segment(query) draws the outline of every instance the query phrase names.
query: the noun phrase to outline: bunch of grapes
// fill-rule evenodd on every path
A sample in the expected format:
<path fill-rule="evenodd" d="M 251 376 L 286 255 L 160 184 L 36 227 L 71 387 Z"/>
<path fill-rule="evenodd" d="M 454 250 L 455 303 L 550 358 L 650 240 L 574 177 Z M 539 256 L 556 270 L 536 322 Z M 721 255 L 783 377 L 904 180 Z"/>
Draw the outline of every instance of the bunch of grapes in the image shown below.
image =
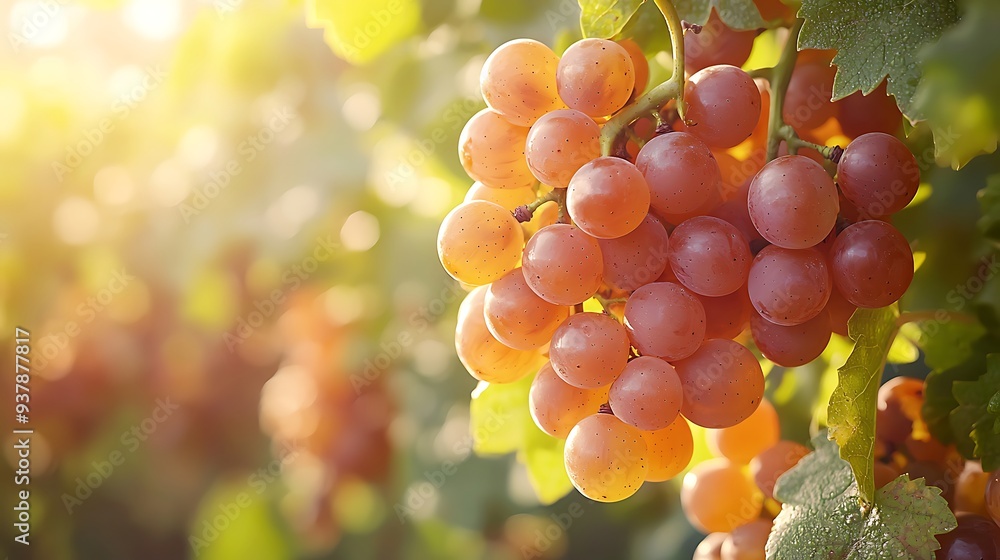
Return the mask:
<path fill-rule="evenodd" d="M 994 559 L 1000 557 L 1000 471 L 984 473 L 980 461 L 965 461 L 952 445 L 946 445 L 936 440 L 930 432 L 921 414 L 923 406 L 925 385 L 922 380 L 897 376 L 879 388 L 876 424 L 876 443 L 875 484 L 879 489 L 905 472 L 911 479 L 924 478 L 927 484 L 939 487 L 956 515 L 958 528 L 937 537 L 941 547 L 937 553 L 938 560 L 967 560 Z"/>
<path fill-rule="evenodd" d="M 646 88 L 647 61 L 631 40 L 582 39 L 569 47 L 561 57 L 541 42 L 522 38 L 500 46 L 485 60 L 480 87 L 488 107 L 471 118 L 460 135 L 459 154 L 464 169 L 474 181 L 465 201 L 450 212 L 441 224 L 437 249 L 445 270 L 472 290 L 460 307 L 456 336 L 457 355 L 476 380 L 505 384 L 535 373 L 528 406 L 538 427 L 554 437 L 565 438 L 565 467 L 576 489 L 593 500 L 617 502 L 633 494 L 645 481 L 667 481 L 686 469 L 693 453 L 690 422 L 709 429 L 742 429 L 760 408 L 765 384 L 753 347 L 779 366 L 799 366 L 819 357 L 834 332 L 846 334 L 846 322 L 857 307 L 882 307 L 899 300 L 913 277 L 913 257 L 907 240 L 890 224 L 890 216 L 914 198 L 919 182 L 918 166 L 907 148 L 875 119 L 837 122 L 848 100 L 831 104 L 832 73 L 827 53 L 804 53 L 792 76 L 783 113 L 805 138 L 827 141 L 857 134 L 844 150 L 784 155 L 765 163 L 769 91 L 737 66 L 746 60 L 753 37 L 730 30 L 715 19 L 688 60 L 697 71 L 685 81 L 683 120 L 674 101 L 629 125 L 621 138 L 602 139 L 602 128 Z M 731 464 L 714 464 L 722 474 L 701 473 L 734 490 L 712 494 L 756 495 L 752 484 L 735 476 L 737 461 L 724 452 Z M 882 111 L 884 102 L 854 99 L 854 112 Z M 696 521 L 705 530 L 720 531 L 715 523 Z"/>

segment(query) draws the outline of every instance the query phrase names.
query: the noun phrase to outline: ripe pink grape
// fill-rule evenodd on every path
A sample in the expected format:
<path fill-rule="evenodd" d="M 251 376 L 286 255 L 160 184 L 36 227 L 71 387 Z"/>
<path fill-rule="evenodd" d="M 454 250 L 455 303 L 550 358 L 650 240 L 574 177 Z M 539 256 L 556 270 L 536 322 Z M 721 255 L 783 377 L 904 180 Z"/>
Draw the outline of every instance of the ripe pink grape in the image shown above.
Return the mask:
<path fill-rule="evenodd" d="M 543 228 L 533 235 L 524 248 L 522 267 L 526 281 L 533 291 L 544 300 L 557 305 L 575 305 L 591 297 L 601 286 L 603 264 L 600 248 L 595 239 L 585 234 L 577 227 L 567 224 L 555 224 Z"/>
<path fill-rule="evenodd" d="M 508 210 L 494 203 L 485 201 L 472 201 L 457 206 L 443 220 L 437 237 L 437 248 L 440 261 L 447 272 L 454 278 L 467 284 L 482 285 L 494 281 L 514 268 L 521 256 L 524 240 L 521 226 Z"/>
<path fill-rule="evenodd" d="M 667 266 L 669 243 L 667 231 L 655 217 L 648 214 L 641 224 L 633 231 L 621 237 L 610 239 L 598 239 L 604 264 L 602 276 L 605 284 L 615 290 L 630 291 L 657 279 Z"/>
<path fill-rule="evenodd" d="M 615 157 L 599 157 L 582 166 L 569 183 L 567 198 L 568 212 L 578 227 L 590 235 L 599 238 L 614 238 L 621 237 L 635 230 L 647 215 L 650 204 L 650 193 L 648 185 L 640 172 L 631 162 Z"/>
<path fill-rule="evenodd" d="M 686 468 L 690 462 L 693 455 L 694 448 L 692 432 L 688 423 L 682 416 L 678 415 L 672 423 L 665 428 L 653 431 L 643 431 L 642 435 L 646 442 L 649 466 L 645 481 L 656 482 L 668 480 L 676 476 Z"/>
<path fill-rule="evenodd" d="M 877 132 L 862 135 L 850 143 L 842 155 L 837 167 L 838 182 L 844 195 L 858 210 L 864 218 L 880 218 L 902 210 L 915 196 L 920 183 L 920 172 L 916 159 L 907 147 L 898 139 L 887 134 Z"/>
<path fill-rule="evenodd" d="M 625 325 L 633 345 L 644 355 L 660 357 L 670 361 L 677 360 L 689 356 L 696 351 L 704 338 L 705 328 L 705 312 L 700 302 L 694 295 L 678 284 L 655 282 L 638 288 L 627 301 L 625 309 Z"/>
<path fill-rule="evenodd" d="M 554 371 L 565 381 L 574 386 L 592 389 L 610 385 L 622 372 L 628 361 L 630 346 L 627 332 L 624 326 L 612 317 L 599 313 L 586 312 L 575 314 L 561 324 L 552 336 L 549 353 Z"/>
<path fill-rule="evenodd" d="M 694 72 L 713 65 L 725 64 L 738 67 L 743 65 L 749 56 L 757 34 L 754 30 L 742 31 L 736 31 L 725 25 L 713 10 L 699 33 L 686 32 L 684 35 L 686 71 Z"/>
<path fill-rule="evenodd" d="M 595 390 L 583 389 L 568 384 L 555 373 L 550 364 L 546 362 L 533 381 L 529 393 L 529 411 L 536 425 L 543 431 L 556 438 L 565 439 L 576 424 L 584 418 L 598 412 L 602 404 L 607 401 L 608 389 L 604 388 Z"/>
<path fill-rule="evenodd" d="M 578 41 L 567 48 L 558 64 L 556 79 L 559 95 L 569 107 L 583 112 L 592 117 L 601 117 L 613 114 L 624 106 L 632 93 L 635 83 L 635 73 L 631 57 L 626 49 L 611 40 L 589 38 Z"/>
<path fill-rule="evenodd" d="M 834 288 L 825 309 L 829 314 L 831 330 L 835 333 L 839 334 L 843 336 L 848 336 L 848 323 L 853 314 L 857 310 L 857 306 L 851 303 L 842 295 L 838 289 Z"/>
<path fill-rule="evenodd" d="M 758 361 L 748 349 L 736 342 L 725 339 L 711 339 L 704 342 L 693 355 L 673 363 L 682 383 L 684 397 L 681 412 L 689 421 L 707 428 L 724 428 L 736 425 L 751 416 L 762 400 L 764 388 L 764 377 Z"/>
<path fill-rule="evenodd" d="M 772 526 L 772 522 L 765 519 L 757 519 L 734 529 L 724 542 L 721 551 L 721 560 L 766 560 L 765 548 Z"/>
<path fill-rule="evenodd" d="M 497 112 L 490 109 L 484 109 L 472 117 L 466 124 L 461 133 L 459 140 L 459 156 L 464 169 L 471 178 L 493 188 L 520 188 L 531 187 L 535 180 L 528 167 L 525 157 L 525 145 L 529 128 L 513 125 Z"/>
<path fill-rule="evenodd" d="M 829 315 L 823 311 L 815 317 L 803 323 L 793 326 L 784 326 L 775 324 L 755 313 L 751 314 L 750 322 L 751 334 L 757 347 L 765 357 L 776 364 L 786 367 L 796 367 L 810 362 L 821 354 L 829 342 L 831 334 Z"/>
<path fill-rule="evenodd" d="M 851 303 L 859 307 L 872 308 L 884 307 L 900 299 L 912 280 L 914 264 L 912 252 L 905 237 L 890 224 L 877 220 L 868 220 L 853 224 L 845 229 L 837 236 L 830 254 L 830 266 L 834 283 L 843 296 Z"/>
<path fill-rule="evenodd" d="M 821 125 L 836 113 L 836 106 L 831 102 L 835 70 L 822 60 L 800 62 L 796 65 L 788 85 L 782 112 L 784 120 L 794 128 L 802 131 L 813 129 Z"/>
<path fill-rule="evenodd" d="M 547 45 L 531 39 L 516 39 L 497 47 L 486 60 L 481 73 L 480 84 L 483 97 L 489 107 L 495 110 L 513 124 L 528 128 L 540 117 L 550 111 L 558 109 L 563 105 L 556 90 L 556 69 L 560 59 Z"/>
<path fill-rule="evenodd" d="M 519 206 L 531 203 L 535 200 L 536 196 L 534 191 L 531 187 L 526 187 L 514 189 L 500 189 L 489 187 L 477 181 L 470 188 L 467 192 L 463 202 L 469 202 L 477 200 L 482 200 L 494 203 L 509 211 L 512 211 Z"/>
<path fill-rule="evenodd" d="M 599 142 L 600 128 L 591 117 L 577 110 L 564 109 L 550 112 L 538 119 L 531 128 L 528 135 L 525 152 L 529 169 L 538 180 L 554 187 L 566 187 L 575 173 L 586 163 L 600 156 L 600 146 Z"/>
<path fill-rule="evenodd" d="M 760 404 L 752 414 L 737 424 L 723 429 L 708 430 L 707 437 L 709 448 L 717 456 L 723 456 L 737 464 L 747 464 L 758 454 L 779 441 L 780 435 L 780 428 L 778 415 L 772 404 L 766 400 L 761 400 Z"/>
<path fill-rule="evenodd" d="M 804 156 L 782 156 L 766 164 L 752 180 L 748 195 L 748 211 L 754 225 L 763 237 L 773 244 L 790 249 L 801 249 L 814 246 L 822 241 L 834 227 L 839 209 L 839 201 L 836 186 L 820 164 Z"/>
<path fill-rule="evenodd" d="M 719 168 L 709 148 L 696 136 L 682 131 L 654 137 L 641 148 L 636 158 L 636 164 L 649 186 L 651 194 L 651 208 L 661 215 L 680 214 L 694 211 L 712 199 L 713 194 L 717 194 L 721 184 Z"/>
<path fill-rule="evenodd" d="M 612 502 L 623 500 L 636 492 L 644 480 L 648 471 L 647 446 L 640 430 L 623 422 L 611 414 L 598 413 L 584 418 L 571 431 L 567 438 L 564 450 L 564 463 L 571 482 L 581 494 L 595 501 Z"/>
<path fill-rule="evenodd" d="M 832 287 L 831 277 L 824 256 L 816 249 L 786 249 L 772 245 L 760 251 L 754 259 L 749 273 L 748 291 L 752 305 L 761 316 L 776 324 L 790 326 L 801 324 L 818 315 L 828 302 Z"/>
<path fill-rule="evenodd" d="M 715 532 L 708 535 L 699 543 L 692 557 L 692 560 L 721 560 L 721 550 L 724 543 L 728 537 L 728 533 L 722 532 Z"/>
<path fill-rule="evenodd" d="M 681 383 L 673 366 L 658 357 L 642 356 L 628 362 L 622 373 L 611 386 L 609 397 L 609 403 L 616 416 L 625 422 L 642 430 L 652 431 L 666 428 L 675 420 L 680 410 L 682 399 Z"/>
<path fill-rule="evenodd" d="M 484 313 L 489 331 L 502 343 L 515 349 L 530 350 L 540 348 L 549 342 L 556 329 L 569 315 L 569 307 L 555 305 L 540 298 L 528 286 L 521 268 L 517 267 L 490 285 L 485 298 Z"/>
<path fill-rule="evenodd" d="M 1000 526 L 1000 469 L 990 474 L 985 493 L 985 502 L 987 510 L 991 518 Z"/>
<path fill-rule="evenodd" d="M 737 228 L 721 219 L 707 216 L 699 216 L 682 222 L 674 231 L 669 241 L 669 259 L 670 265 L 681 284 L 699 295 L 714 297 L 720 297 L 733 293 L 747 282 L 752 258 L 747 240 Z"/>
<path fill-rule="evenodd" d="M 484 306 L 487 286 L 480 286 L 468 294 L 459 308 L 455 337 L 456 352 L 461 362 L 474 378 L 491 383 L 509 383 L 518 380 L 537 368 L 542 359 L 538 352 L 517 350 L 506 346 L 496 339 L 487 327 L 484 315 Z"/>
<path fill-rule="evenodd" d="M 750 316 L 754 312 L 744 285 L 736 291 L 725 296 L 715 297 L 697 296 L 704 308 L 706 315 L 706 339 L 717 338 L 734 339 L 749 326 Z"/>
<path fill-rule="evenodd" d="M 687 129 L 710 146 L 720 148 L 730 148 L 749 138 L 758 120 L 761 108 L 761 97 L 756 85 L 747 73 L 734 66 L 718 65 L 699 70 L 686 82 L 685 99 L 688 105 L 686 118 L 694 124 Z"/>

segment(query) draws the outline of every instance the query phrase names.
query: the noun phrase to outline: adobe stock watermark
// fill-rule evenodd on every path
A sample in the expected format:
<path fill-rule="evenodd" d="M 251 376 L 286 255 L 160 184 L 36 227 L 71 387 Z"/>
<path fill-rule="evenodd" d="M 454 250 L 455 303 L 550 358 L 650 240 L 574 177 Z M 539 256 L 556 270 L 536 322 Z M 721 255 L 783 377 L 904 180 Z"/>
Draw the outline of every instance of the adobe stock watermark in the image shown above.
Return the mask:
<path fill-rule="evenodd" d="M 202 522 L 200 533 L 189 535 L 188 542 L 196 558 L 207 548 L 215 542 L 239 518 L 243 511 L 249 507 L 275 482 L 280 478 L 282 466 L 291 461 L 299 454 L 295 448 L 283 448 L 281 454 L 267 465 L 248 475 L 246 482 L 248 489 L 238 493 L 232 500 L 219 504 L 211 518 Z"/>
<path fill-rule="evenodd" d="M 444 124 L 437 126 L 421 138 L 414 141 L 415 145 L 388 174 L 386 178 L 388 186 L 396 188 L 415 178 L 417 168 L 423 165 L 436 153 L 439 148 L 449 140 L 449 135 L 462 129 L 468 119 L 481 109 L 482 105 L 481 100 L 474 98 L 466 98 L 452 102 L 441 114 Z"/>
<path fill-rule="evenodd" d="M 237 156 L 230 158 L 223 166 L 209 173 L 209 180 L 202 185 L 194 188 L 194 192 L 177 207 L 186 225 L 203 211 L 228 188 L 234 178 L 244 172 L 244 166 L 254 161 L 298 116 L 289 106 L 275 111 L 267 118 L 265 125 L 239 143 L 237 147 Z"/>
<path fill-rule="evenodd" d="M 281 278 L 281 284 L 270 292 L 266 298 L 256 299 L 252 304 L 253 309 L 244 315 L 237 317 L 234 329 L 223 334 L 223 339 L 229 352 L 234 352 L 277 312 L 290 294 L 297 290 L 320 268 L 321 264 L 330 260 L 334 255 L 335 250 L 340 247 L 340 243 L 329 234 L 324 237 L 318 237 L 311 253 L 285 270 Z"/>
<path fill-rule="evenodd" d="M 410 315 L 409 320 L 410 328 L 399 331 L 394 337 L 380 342 L 378 352 L 374 357 L 366 359 L 361 372 L 352 374 L 350 381 L 356 395 L 360 395 L 363 390 L 370 385 L 380 376 L 390 368 L 416 340 L 416 335 L 425 332 L 435 322 L 443 316 L 451 304 L 465 295 L 464 291 L 458 283 L 450 282 L 435 297 Z"/>
<path fill-rule="evenodd" d="M 72 515 L 75 509 L 81 506 L 88 499 L 126 462 L 128 455 L 134 453 L 150 436 L 156 432 L 159 426 L 167 421 L 181 407 L 171 401 L 170 397 L 155 400 L 156 405 L 151 414 L 122 433 L 119 439 L 120 447 L 113 450 L 103 459 L 91 462 L 91 471 L 85 476 L 75 478 L 76 486 L 73 493 L 63 493 L 61 499 L 68 514 Z"/>
<path fill-rule="evenodd" d="M 394 504 L 393 509 L 401 525 L 407 522 L 407 518 L 412 519 L 433 503 L 438 491 L 458 472 L 461 464 L 446 459 L 436 469 L 423 471 L 423 480 L 410 486 L 403 500 Z M 484 440 L 503 429 L 509 419 L 509 414 L 498 414 L 495 409 L 490 409 L 490 415 L 475 432 L 459 439 L 452 447 L 452 452 L 455 456 L 466 457 L 472 452 L 476 440 Z"/>
<path fill-rule="evenodd" d="M 20 53 L 22 47 L 28 45 L 43 35 L 58 18 L 62 16 L 64 11 L 70 0 L 36 0 L 22 15 L 20 24 L 12 26 L 15 30 L 8 32 L 8 42 L 15 54 Z M 13 12 L 12 18 L 17 16 Z"/>
<path fill-rule="evenodd" d="M 105 286 L 79 304 L 75 309 L 78 320 L 68 320 L 62 328 L 41 337 L 37 349 L 33 356 L 35 371 L 41 371 L 56 358 L 61 351 L 67 348 L 70 341 L 80 335 L 83 327 L 94 322 L 98 316 L 102 312 L 111 304 L 115 297 L 126 290 L 135 277 L 123 268 L 112 273 L 111 277 Z"/>
<path fill-rule="evenodd" d="M 361 50 L 366 49 L 379 35 L 383 33 L 388 25 L 403 12 L 404 6 L 402 0 L 389 0 L 384 8 L 372 10 L 365 22 L 356 26 L 352 33 L 345 33 L 346 36 L 350 36 L 350 40 L 338 40 L 339 45 L 350 58 L 358 57 Z M 224 1 L 243 1 L 241 0 L 220 0 Z"/>
<path fill-rule="evenodd" d="M 571 502 L 564 512 L 549 514 L 545 528 L 536 528 L 532 536 L 531 545 L 523 544 L 519 552 L 525 560 L 532 560 L 538 558 L 548 558 L 547 552 L 566 535 L 574 523 L 584 515 L 585 511 L 581 504 L 577 502 Z"/>
<path fill-rule="evenodd" d="M 112 104 L 111 109 L 112 116 L 101 119 L 95 126 L 82 130 L 79 139 L 64 148 L 65 153 L 62 159 L 51 162 L 51 167 L 56 178 L 61 182 L 82 164 L 85 159 L 94 153 L 97 149 L 116 129 L 117 123 L 129 117 L 134 110 L 156 89 L 165 81 L 167 74 L 159 65 L 146 67 L 140 80 L 130 89 L 119 95 Z"/>

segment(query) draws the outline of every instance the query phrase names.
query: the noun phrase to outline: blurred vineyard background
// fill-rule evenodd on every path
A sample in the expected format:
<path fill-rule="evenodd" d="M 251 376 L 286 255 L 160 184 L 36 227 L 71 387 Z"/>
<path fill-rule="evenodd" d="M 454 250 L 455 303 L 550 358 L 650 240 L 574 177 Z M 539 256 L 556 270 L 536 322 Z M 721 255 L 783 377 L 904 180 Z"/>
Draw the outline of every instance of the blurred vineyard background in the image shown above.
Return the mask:
<path fill-rule="evenodd" d="M 464 292 L 440 269 L 434 247 L 437 224 L 470 186 L 454 154 L 463 122 L 482 107 L 477 80 L 486 54 L 507 39 L 530 36 L 561 49 L 579 34 L 576 0 L 397 0 L 365 2 L 250 0 L 18 0 L 0 8 L 6 44 L 0 57 L 0 333 L 27 327 L 33 338 L 32 546 L 14 550 L 11 522 L 1 528 L 6 556 L 44 560 L 374 558 L 396 559 L 688 558 L 700 538 L 678 510 L 675 483 L 648 485 L 633 499 L 614 505 L 595 504 L 575 493 L 543 506 L 523 463 L 514 454 L 482 458 L 472 453 L 468 399 L 476 384 L 453 355 L 454 314 Z M 925 169 L 922 202 L 902 212 L 895 222 L 926 258 L 904 303 L 910 309 L 949 307 L 946 294 L 975 273 L 988 248 L 971 227 L 980 214 L 974 195 L 1000 166 L 997 156 L 979 157 L 959 172 L 934 166 L 929 134 L 917 128 L 909 141 Z M 784 438 L 806 442 L 835 379 L 825 361 L 793 372 L 776 369 L 768 376 L 768 395 L 782 413 Z M 770 32 L 759 37 L 748 66 L 774 64 L 777 42 Z M 358 26 L 352 47 L 324 40 L 324 27 Z M 670 72 L 665 52 L 651 59 L 654 83 Z M 1 476 L 10 481 L 17 461 L 7 440 Z M 923 374 L 922 365 L 891 367 L 888 374 Z M 993 281 L 976 297 L 995 302 L 999 294 Z M 832 346 L 827 358 L 843 361 L 848 346 Z M 2 402 L 13 402 L 11 383 L 2 384 Z M 13 334 L 0 343 L 10 356 Z"/>

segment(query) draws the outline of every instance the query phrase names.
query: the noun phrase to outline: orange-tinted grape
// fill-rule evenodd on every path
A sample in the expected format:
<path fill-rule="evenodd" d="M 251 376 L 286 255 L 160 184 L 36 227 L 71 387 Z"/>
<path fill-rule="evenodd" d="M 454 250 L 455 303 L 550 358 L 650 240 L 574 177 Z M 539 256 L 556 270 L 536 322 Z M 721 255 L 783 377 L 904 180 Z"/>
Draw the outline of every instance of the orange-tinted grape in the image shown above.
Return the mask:
<path fill-rule="evenodd" d="M 835 225 L 839 208 L 838 192 L 834 183 L 821 165 L 803 156 L 784 156 L 768 162 L 752 181 L 748 195 L 748 211 L 755 227 L 765 239 L 778 246 L 790 249 L 802 249 L 814 246 L 826 238 Z"/>
<path fill-rule="evenodd" d="M 491 202 L 500 206 L 509 211 L 512 211 L 519 206 L 531 203 L 535 200 L 536 196 L 534 191 L 531 187 L 526 187 L 514 189 L 501 189 L 489 187 L 477 181 L 470 188 L 467 192 L 465 197 L 464 202 L 469 202 L 480 200 Z"/>
<path fill-rule="evenodd" d="M 533 381 L 529 393 L 529 411 L 535 423 L 541 430 L 554 437 L 562 439 L 566 438 L 574 426 L 584 418 L 598 412 L 600 408 L 607 400 L 608 390 L 604 388 L 595 390 L 583 389 L 569 385 L 556 374 L 548 362 L 541 369 Z"/>
<path fill-rule="evenodd" d="M 844 195 L 858 210 L 865 219 L 882 217 L 902 210 L 915 197 L 920 181 L 920 170 L 915 157 L 899 139 L 884 133 L 876 132 L 862 135 L 849 144 L 838 162 L 837 169 L 838 183 Z"/>
<path fill-rule="evenodd" d="M 610 387 L 609 403 L 615 415 L 625 422 L 642 430 L 649 431 L 664 429 L 677 418 L 683 397 L 680 380 L 673 366 L 658 357 L 642 356 L 628 362 L 621 374 Z"/>
<path fill-rule="evenodd" d="M 648 84 L 649 74 L 649 65 L 645 55 L 638 43 L 631 39 L 625 38 L 617 41 L 618 44 L 627 51 L 633 64 L 634 74 L 634 86 L 633 91 L 629 99 L 631 100 L 636 98 L 644 92 Z"/>
<path fill-rule="evenodd" d="M 660 430 L 641 432 L 647 444 L 647 454 L 649 466 L 645 481 L 656 482 L 668 480 L 676 476 L 686 468 L 692 459 L 694 449 L 692 433 L 689 424 L 683 417 L 678 415 L 670 425 Z"/>
<path fill-rule="evenodd" d="M 630 291 L 656 280 L 666 268 L 669 248 L 667 231 L 655 217 L 648 214 L 641 224 L 633 231 L 621 237 L 610 239 L 598 239 L 604 264 L 602 276 L 605 284 L 615 290 Z"/>
<path fill-rule="evenodd" d="M 727 428 L 708 431 L 708 441 L 709 449 L 717 456 L 722 456 L 738 464 L 747 464 L 757 455 L 777 443 L 780 437 L 780 429 L 777 412 L 768 400 L 761 400 L 760 404 L 754 412 L 744 420 L 737 424 Z"/>
<path fill-rule="evenodd" d="M 721 560 L 766 560 L 765 548 L 772 526 L 772 522 L 765 519 L 757 519 L 734 529 L 724 542 L 721 551 Z"/>
<path fill-rule="evenodd" d="M 598 413 L 584 418 L 571 431 L 567 438 L 564 450 L 564 461 L 570 480 L 580 493 L 594 501 L 611 502 L 623 500 L 636 492 L 644 480 L 648 471 L 647 447 L 641 431 L 623 422 L 611 414 Z"/>
<path fill-rule="evenodd" d="M 586 163 L 600 156 L 599 127 L 592 118 L 577 110 L 564 109 L 548 113 L 538 119 L 529 131 L 525 152 L 528 166 L 535 177 L 543 183 L 556 187 L 566 187 L 575 173 Z"/>
<path fill-rule="evenodd" d="M 721 551 L 723 544 L 728 537 L 728 533 L 717 532 L 707 535 L 698 545 L 693 555 L 692 560 L 721 560 Z"/>
<path fill-rule="evenodd" d="M 801 324 L 793 326 L 783 326 L 772 323 L 755 312 L 751 314 L 750 323 L 751 334 L 755 344 L 765 357 L 776 364 L 786 367 L 794 367 L 806 364 L 817 358 L 827 346 L 832 333 L 828 313 L 822 311 L 817 316 Z"/>
<path fill-rule="evenodd" d="M 782 113 L 784 120 L 795 129 L 806 130 L 816 128 L 835 115 L 836 107 L 831 103 L 835 70 L 826 63 L 818 61 L 807 61 L 796 64 L 787 88 Z"/>
<path fill-rule="evenodd" d="M 484 310 L 487 325 L 491 333 L 505 345 L 522 350 L 538 349 L 548 343 L 556 329 L 569 315 L 569 307 L 555 305 L 540 298 L 529 287 L 524 277 L 522 270 L 519 266 L 491 284 L 485 297 Z"/>
<path fill-rule="evenodd" d="M 524 249 L 522 267 L 527 284 L 540 298 L 557 305 L 575 305 L 591 297 L 601 286 L 603 264 L 600 248 L 596 240 L 570 224 L 555 224 L 541 229 L 529 240 Z"/>
<path fill-rule="evenodd" d="M 764 379 L 759 363 L 750 351 L 738 343 L 728 339 L 711 339 L 704 342 L 692 356 L 673 362 L 681 381 L 684 397 L 681 412 L 689 421 L 707 428 L 724 428 L 736 425 L 749 417 L 758 407 L 763 397 Z"/>
<path fill-rule="evenodd" d="M 718 65 L 703 69 L 691 76 L 686 85 L 685 100 L 688 105 L 686 118 L 695 124 L 688 127 L 688 131 L 697 136 L 710 146 L 718 148 L 730 148 L 747 139 L 752 133 L 759 116 L 761 107 L 761 97 L 757 87 L 750 76 L 735 66 Z"/>
<path fill-rule="evenodd" d="M 835 286 L 850 303 L 865 308 L 877 308 L 886 306 L 898 300 L 908 288 L 913 277 L 914 267 L 913 255 L 906 238 L 890 224 L 877 220 L 867 220 L 850 225 L 838 235 L 830 252 L 830 268 Z"/>
<path fill-rule="evenodd" d="M 681 359 L 694 353 L 704 338 L 705 326 L 705 313 L 700 301 L 691 293 L 678 284 L 655 282 L 638 288 L 628 299 L 625 310 L 625 324 L 632 344 L 641 354 L 660 357 L 669 361 Z"/>
<path fill-rule="evenodd" d="M 651 193 L 651 207 L 660 215 L 688 213 L 697 209 L 711 199 L 713 194 L 717 194 L 721 183 L 719 168 L 710 150 L 697 136 L 683 132 L 675 132 L 654 137 L 641 148 L 636 159 L 636 167 L 640 170 L 648 185 Z"/>
<path fill-rule="evenodd" d="M 732 463 L 726 459 L 719 458 L 706 461 L 697 465 L 685 475 L 681 490 L 681 503 L 685 514 L 693 526 L 703 533 L 720 532 L 728 532 L 757 518 L 762 508 L 763 501 L 762 496 L 738 465 Z"/>
<path fill-rule="evenodd" d="M 963 469 L 956 480 L 953 508 L 956 512 L 962 511 L 985 516 L 990 515 L 986 506 L 986 490 L 990 477 L 990 473 L 984 473 L 981 464 L 975 461 L 966 461 Z"/>
<path fill-rule="evenodd" d="M 876 433 L 879 438 L 896 446 L 904 445 L 907 439 L 911 436 L 913 429 L 913 422 L 921 417 L 921 411 L 924 401 L 924 384 L 922 380 L 904 376 L 900 376 L 891 379 L 883 384 L 878 391 L 876 419 Z"/>
<path fill-rule="evenodd" d="M 876 461 L 874 467 L 874 481 L 876 489 L 881 489 L 882 487 L 898 478 L 901 473 L 895 467 L 888 464 Z"/>
<path fill-rule="evenodd" d="M 587 312 L 574 314 L 559 326 L 552 337 L 549 353 L 553 368 L 559 376 L 569 384 L 583 388 L 596 388 L 609 385 L 621 374 L 628 360 L 630 347 L 628 336 L 624 326 L 612 317 L 604 314 Z"/>
<path fill-rule="evenodd" d="M 615 157 L 601 157 L 584 164 L 570 181 L 567 194 L 567 207 L 570 215 L 578 227 L 590 235 L 599 238 L 614 238 L 621 237 L 635 230 L 646 217 L 650 204 L 650 193 L 648 185 L 639 170 L 631 162 Z"/>
<path fill-rule="evenodd" d="M 477 379 L 491 383 L 508 383 L 520 379 L 538 367 L 541 358 L 537 352 L 517 350 L 506 346 L 497 340 L 487 328 L 483 311 L 487 287 L 480 286 L 468 294 L 459 309 L 456 329 L 455 342 L 458 357 L 469 373 Z"/>
<path fill-rule="evenodd" d="M 576 42 L 565 51 L 558 65 L 556 79 L 559 95 L 569 107 L 583 112 L 593 117 L 601 117 L 613 114 L 624 106 L 632 93 L 635 83 L 635 73 L 631 57 L 626 49 L 611 40 L 588 38 Z"/>
<path fill-rule="evenodd" d="M 694 72 L 710 66 L 724 64 L 738 67 L 745 63 L 751 52 L 756 35 L 756 31 L 737 31 L 730 28 L 721 21 L 713 9 L 708 19 L 698 34 L 689 31 L 684 33 L 685 59 L 685 69 L 689 72 Z"/>
<path fill-rule="evenodd" d="M 531 187 L 535 180 L 528 167 L 525 158 L 525 145 L 529 128 L 513 125 L 497 112 L 490 109 L 484 109 L 472 117 L 466 124 L 459 137 L 459 156 L 466 173 L 472 178 L 494 188 L 518 188 Z"/>
<path fill-rule="evenodd" d="M 761 316 L 776 324 L 787 326 L 799 325 L 819 315 L 827 304 L 832 288 L 830 273 L 823 255 L 815 249 L 786 249 L 772 245 L 761 250 L 754 259 L 748 278 L 748 292 L 752 305 Z"/>
<path fill-rule="evenodd" d="M 461 204 L 455 208 L 444 218 L 438 234 L 437 243 L 438 255 L 445 270 L 454 278 L 467 284 L 482 285 L 496 280 L 514 268 L 521 256 L 524 238 L 520 225 L 510 212 L 497 204 L 485 201 L 474 201 Z"/>
<path fill-rule="evenodd" d="M 782 440 L 769 447 L 753 458 L 750 464 L 751 473 L 756 484 L 766 497 L 772 498 L 775 485 L 778 478 L 793 467 L 805 456 L 811 451 L 804 446 L 793 441 Z"/>
<path fill-rule="evenodd" d="M 489 107 L 495 110 L 512 123 L 524 127 L 529 127 L 542 115 L 563 106 L 556 89 L 556 70 L 560 59 L 547 45 L 531 39 L 516 39 L 497 47 L 486 60 L 480 76 L 480 84 L 483 97 Z"/>
<path fill-rule="evenodd" d="M 753 257 L 750 252 L 748 241 L 736 227 L 721 219 L 708 216 L 698 216 L 682 222 L 672 233 L 669 243 L 669 263 L 678 279 L 683 285 L 697 294 L 712 297 L 720 297 L 733 293 L 746 283 Z"/>

